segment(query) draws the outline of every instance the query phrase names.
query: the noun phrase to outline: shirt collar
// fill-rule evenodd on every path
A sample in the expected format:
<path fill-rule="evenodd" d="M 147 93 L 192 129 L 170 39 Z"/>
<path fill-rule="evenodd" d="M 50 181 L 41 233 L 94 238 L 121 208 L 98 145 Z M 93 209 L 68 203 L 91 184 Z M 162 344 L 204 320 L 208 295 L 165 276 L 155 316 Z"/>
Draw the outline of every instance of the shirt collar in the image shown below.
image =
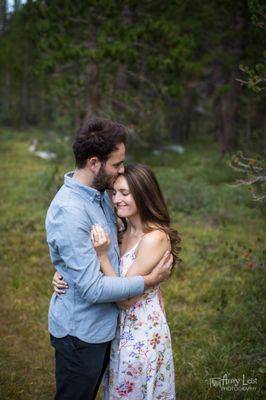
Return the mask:
<path fill-rule="evenodd" d="M 96 189 L 89 186 L 87 186 L 81 183 L 75 179 L 73 177 L 74 172 L 72 171 L 73 172 L 69 172 L 64 175 L 64 185 L 74 190 L 79 192 L 84 195 L 92 201 L 94 201 L 99 202 L 103 200 L 104 196 L 104 192 L 101 192 Z"/>

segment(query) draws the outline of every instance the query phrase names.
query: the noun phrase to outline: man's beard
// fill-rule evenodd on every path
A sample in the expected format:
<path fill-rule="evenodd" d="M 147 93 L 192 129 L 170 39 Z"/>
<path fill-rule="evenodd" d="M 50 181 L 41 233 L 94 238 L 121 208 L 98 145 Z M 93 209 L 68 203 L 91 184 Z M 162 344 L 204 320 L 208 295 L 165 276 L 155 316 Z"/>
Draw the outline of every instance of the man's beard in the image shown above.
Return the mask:
<path fill-rule="evenodd" d="M 115 177 L 111 175 L 106 174 L 106 172 L 104 168 L 104 164 L 102 164 L 98 173 L 95 177 L 93 181 L 93 187 L 97 189 L 99 191 L 104 191 L 107 189 L 112 189 L 113 183 L 115 179 Z"/>

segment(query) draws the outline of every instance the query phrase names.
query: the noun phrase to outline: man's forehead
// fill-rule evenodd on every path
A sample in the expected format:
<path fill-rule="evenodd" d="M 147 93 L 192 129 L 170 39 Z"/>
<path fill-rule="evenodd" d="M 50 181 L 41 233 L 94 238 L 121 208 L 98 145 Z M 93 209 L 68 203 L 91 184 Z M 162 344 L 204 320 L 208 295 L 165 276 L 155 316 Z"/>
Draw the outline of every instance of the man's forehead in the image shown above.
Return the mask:
<path fill-rule="evenodd" d="M 124 143 L 119 143 L 121 144 L 117 145 L 117 149 L 110 153 L 110 156 L 108 158 L 109 160 L 114 161 L 123 161 L 125 159 L 125 155 L 126 151 Z"/>

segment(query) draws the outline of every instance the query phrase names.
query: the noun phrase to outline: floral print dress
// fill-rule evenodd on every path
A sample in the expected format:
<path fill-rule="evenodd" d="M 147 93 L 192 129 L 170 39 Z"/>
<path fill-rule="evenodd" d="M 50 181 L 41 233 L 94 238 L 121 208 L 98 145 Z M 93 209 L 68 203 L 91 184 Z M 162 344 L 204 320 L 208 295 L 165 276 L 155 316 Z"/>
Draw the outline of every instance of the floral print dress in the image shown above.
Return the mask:
<path fill-rule="evenodd" d="M 170 333 L 165 316 L 160 304 L 159 290 L 159 286 L 144 292 L 142 296 L 134 305 L 127 309 L 120 312 L 119 322 L 116 336 L 111 345 L 110 364 L 105 374 L 103 386 L 103 400 L 116 400 L 120 399 L 135 400 L 175 400 L 174 367 Z M 125 276 L 136 256 L 137 244 L 121 258 L 121 270 L 122 276 Z"/>

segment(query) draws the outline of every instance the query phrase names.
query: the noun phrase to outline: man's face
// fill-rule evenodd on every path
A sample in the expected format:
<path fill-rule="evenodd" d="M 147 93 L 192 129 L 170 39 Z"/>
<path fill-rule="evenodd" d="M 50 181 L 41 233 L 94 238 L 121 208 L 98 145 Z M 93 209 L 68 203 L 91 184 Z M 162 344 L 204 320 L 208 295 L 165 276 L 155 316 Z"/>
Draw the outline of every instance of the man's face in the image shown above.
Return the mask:
<path fill-rule="evenodd" d="M 117 150 L 111 152 L 106 162 L 102 164 L 98 172 L 93 181 L 93 185 L 97 190 L 102 191 L 108 189 L 112 189 L 113 185 L 119 174 L 124 173 L 125 149 L 124 143 L 120 143 L 117 147 Z"/>

